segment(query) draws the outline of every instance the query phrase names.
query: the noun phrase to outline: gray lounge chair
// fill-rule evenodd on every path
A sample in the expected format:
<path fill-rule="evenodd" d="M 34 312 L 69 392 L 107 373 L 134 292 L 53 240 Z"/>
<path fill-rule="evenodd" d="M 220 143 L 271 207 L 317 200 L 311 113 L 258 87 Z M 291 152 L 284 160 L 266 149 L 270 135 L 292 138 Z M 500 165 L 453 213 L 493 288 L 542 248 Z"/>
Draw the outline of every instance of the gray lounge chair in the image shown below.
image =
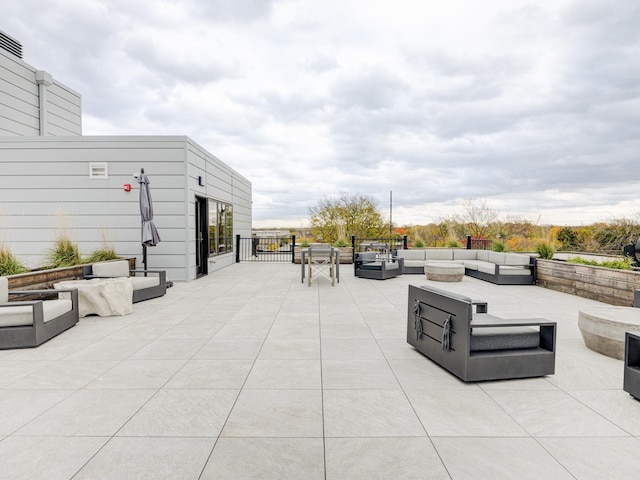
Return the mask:
<path fill-rule="evenodd" d="M 8 279 L 0 276 L 0 349 L 29 348 L 36 347 L 75 325 L 79 322 L 78 299 L 78 293 L 76 289 L 60 290 L 48 290 L 8 291 Z M 41 295 L 57 297 L 49 300 L 33 300 L 9 302 L 9 296 L 20 296 L 30 295 L 31 297 Z"/>
<path fill-rule="evenodd" d="M 130 278 L 133 286 L 133 303 L 135 303 L 165 295 L 167 287 L 166 276 L 166 271 L 146 270 L 130 270 L 128 261 L 124 260 L 117 260 L 113 261 L 98 262 L 91 265 L 87 265 L 83 267 L 83 279 L 100 278 L 113 278 L 126 277 Z"/>
<path fill-rule="evenodd" d="M 391 256 L 384 259 L 379 259 L 377 252 L 359 252 L 355 254 L 354 269 L 354 275 L 361 278 L 376 279 L 382 280 L 394 277 L 402 274 L 403 264 L 404 259 Z"/>
<path fill-rule="evenodd" d="M 428 286 L 409 286 L 407 325 L 407 341 L 421 353 L 465 382 L 533 377 L 553 374 L 555 367 L 555 353 L 556 323 L 543 319 L 502 319 L 486 313 L 488 308 L 486 302 L 474 302 L 470 298 Z"/>

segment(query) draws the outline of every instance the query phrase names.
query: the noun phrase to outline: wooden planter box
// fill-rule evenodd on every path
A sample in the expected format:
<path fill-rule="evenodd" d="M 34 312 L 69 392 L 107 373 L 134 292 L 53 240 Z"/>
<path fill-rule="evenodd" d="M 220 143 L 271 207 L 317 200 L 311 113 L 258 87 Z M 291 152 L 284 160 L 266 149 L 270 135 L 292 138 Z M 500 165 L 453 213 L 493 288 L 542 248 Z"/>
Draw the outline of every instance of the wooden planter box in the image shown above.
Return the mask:
<path fill-rule="evenodd" d="M 353 264 L 353 247 L 339 247 L 340 253 L 340 264 Z M 294 264 L 301 264 L 301 248 L 303 247 L 296 246 L 294 250 Z"/>
<path fill-rule="evenodd" d="M 53 289 L 53 284 L 63 281 L 83 279 L 83 265 L 77 266 L 67 267 L 45 270 L 36 270 L 25 273 L 7 276 L 9 290 L 32 290 Z M 129 258 L 130 269 L 135 269 L 136 262 L 136 258 Z"/>
<path fill-rule="evenodd" d="M 640 272 L 625 270 L 619 270 L 602 267 L 576 264 L 552 260 L 537 259 L 537 285 L 542 287 L 591 299 L 612 305 L 627 306 L 634 306 L 634 290 L 640 289 Z"/>

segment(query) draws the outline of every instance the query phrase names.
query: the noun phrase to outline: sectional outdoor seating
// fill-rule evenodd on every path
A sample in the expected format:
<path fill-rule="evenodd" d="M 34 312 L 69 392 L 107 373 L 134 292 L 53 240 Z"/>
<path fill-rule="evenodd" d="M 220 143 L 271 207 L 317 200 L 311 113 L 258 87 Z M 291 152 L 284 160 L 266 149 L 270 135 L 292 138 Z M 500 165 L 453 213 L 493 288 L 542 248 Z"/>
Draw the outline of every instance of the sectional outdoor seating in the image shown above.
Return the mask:
<path fill-rule="evenodd" d="M 497 252 L 482 250 L 439 248 L 430 249 L 397 249 L 397 256 L 403 259 L 403 274 L 424 274 L 424 262 L 454 262 L 463 264 L 465 268 L 465 275 L 502 285 L 533 285 L 536 281 L 536 258 L 526 254 Z"/>
<path fill-rule="evenodd" d="M 380 258 L 378 253 L 374 251 L 368 252 L 359 252 L 355 253 L 354 266 L 354 275 L 361 278 L 378 279 L 382 280 L 400 275 L 403 270 L 403 259 L 391 256 L 384 258 Z"/>
<path fill-rule="evenodd" d="M 133 303 L 135 303 L 165 295 L 167 287 L 166 276 L 166 271 L 144 270 L 130 270 L 128 261 L 124 260 L 117 260 L 113 261 L 98 262 L 91 265 L 87 265 L 83 267 L 83 279 L 102 278 L 109 278 L 128 277 L 131 281 L 133 288 Z"/>
<path fill-rule="evenodd" d="M 0 277 L 0 349 L 7 349 L 36 347 L 77 324 L 79 320 L 78 293 L 76 289 L 58 290 L 43 290 L 13 291 L 9 292 L 7 277 Z M 27 295 L 31 297 L 42 295 L 55 296 L 56 299 L 15 301 L 9 302 L 9 296 Z"/>
<path fill-rule="evenodd" d="M 533 377 L 553 374 L 555 369 L 556 323 L 543 319 L 503 319 L 488 314 L 487 302 L 474 302 L 470 298 L 428 286 L 409 286 L 407 325 L 407 341 L 421 353 L 465 382 Z"/>

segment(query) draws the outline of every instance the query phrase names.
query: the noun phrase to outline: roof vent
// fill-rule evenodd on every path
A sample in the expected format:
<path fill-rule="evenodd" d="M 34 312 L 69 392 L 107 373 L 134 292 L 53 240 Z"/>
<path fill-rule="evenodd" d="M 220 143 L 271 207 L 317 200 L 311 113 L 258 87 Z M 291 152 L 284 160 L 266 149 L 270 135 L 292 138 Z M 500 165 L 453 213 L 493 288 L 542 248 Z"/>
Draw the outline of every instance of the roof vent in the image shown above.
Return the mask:
<path fill-rule="evenodd" d="M 16 56 L 22 60 L 22 46 L 19 42 L 8 35 L 1 31 L 0 32 L 0 48 L 1 48 Z"/>

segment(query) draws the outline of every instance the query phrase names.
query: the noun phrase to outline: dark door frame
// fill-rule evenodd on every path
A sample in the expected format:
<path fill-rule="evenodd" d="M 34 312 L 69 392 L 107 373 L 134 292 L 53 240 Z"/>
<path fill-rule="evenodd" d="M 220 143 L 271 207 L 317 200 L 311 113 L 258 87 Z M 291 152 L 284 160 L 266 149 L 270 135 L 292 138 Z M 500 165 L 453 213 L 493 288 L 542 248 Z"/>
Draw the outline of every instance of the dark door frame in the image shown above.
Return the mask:
<path fill-rule="evenodd" d="M 208 201 L 206 197 L 195 196 L 195 234 L 196 256 L 196 278 L 204 276 L 208 274 L 208 256 L 209 235 L 208 222 Z"/>

